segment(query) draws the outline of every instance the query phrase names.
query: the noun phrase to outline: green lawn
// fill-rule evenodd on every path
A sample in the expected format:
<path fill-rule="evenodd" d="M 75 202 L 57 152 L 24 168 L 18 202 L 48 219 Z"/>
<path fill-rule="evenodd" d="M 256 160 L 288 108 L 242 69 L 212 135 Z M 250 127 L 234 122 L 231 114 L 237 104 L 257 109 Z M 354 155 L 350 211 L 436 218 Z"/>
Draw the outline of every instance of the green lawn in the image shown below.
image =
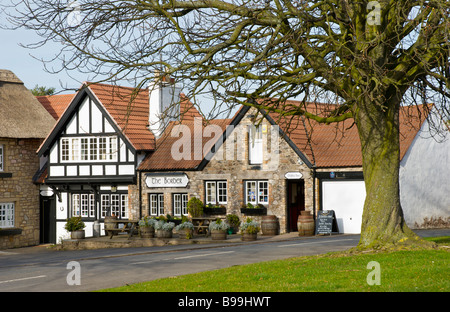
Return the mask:
<path fill-rule="evenodd" d="M 346 253 L 332 253 L 324 255 L 303 257 L 238 266 L 217 270 L 162 279 L 116 288 L 103 290 L 105 291 L 162 292 L 255 292 L 326 292 L 330 291 L 345 292 L 387 292 L 391 291 L 402 292 L 446 292 L 450 291 L 449 249 L 442 248 L 437 250 L 404 251 L 350 254 Z M 380 271 L 380 285 L 368 285 L 367 280 L 367 275 L 375 272 L 373 267 L 367 268 L 370 261 L 375 261 L 379 263 Z M 439 244 L 450 245 L 450 236 L 431 239 Z"/>

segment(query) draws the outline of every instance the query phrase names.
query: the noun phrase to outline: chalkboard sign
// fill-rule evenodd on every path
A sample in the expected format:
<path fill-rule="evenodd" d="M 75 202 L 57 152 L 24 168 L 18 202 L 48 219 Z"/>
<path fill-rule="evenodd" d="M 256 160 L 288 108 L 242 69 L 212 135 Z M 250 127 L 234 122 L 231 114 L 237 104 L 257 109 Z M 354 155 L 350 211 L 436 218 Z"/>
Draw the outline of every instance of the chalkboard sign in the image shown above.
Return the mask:
<path fill-rule="evenodd" d="M 316 223 L 316 235 L 326 234 L 330 234 L 330 236 L 332 232 L 339 232 L 336 220 L 336 218 L 334 210 L 320 210 L 322 211 L 318 211 L 318 213 Z"/>

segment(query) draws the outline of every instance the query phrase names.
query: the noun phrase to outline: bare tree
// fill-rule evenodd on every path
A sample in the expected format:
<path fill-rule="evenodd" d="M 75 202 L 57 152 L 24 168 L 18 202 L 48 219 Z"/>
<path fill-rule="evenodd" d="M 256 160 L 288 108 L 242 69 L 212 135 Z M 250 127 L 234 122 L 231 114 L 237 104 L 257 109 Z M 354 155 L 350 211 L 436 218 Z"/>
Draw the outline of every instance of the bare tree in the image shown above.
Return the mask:
<path fill-rule="evenodd" d="M 78 0 L 71 3 L 59 0 L 23 0 L 17 12 L 9 12 L 17 27 L 32 29 L 41 35 L 43 40 L 36 45 L 43 45 L 50 40 L 60 41 L 63 47 L 56 57 L 64 69 L 75 69 L 106 76 L 110 79 L 120 79 L 132 76 L 138 86 L 153 78 L 153 70 L 162 68 L 175 79 L 188 83 L 189 96 L 193 99 L 202 94 L 212 94 L 217 101 L 213 111 L 224 111 L 237 104 L 248 105 L 285 115 L 303 115 L 319 123 L 333 123 L 352 118 L 356 124 L 361 141 L 366 194 L 359 248 L 369 248 L 391 244 L 425 244 L 405 224 L 399 198 L 399 113 L 401 105 L 439 103 L 438 110 L 441 116 L 449 116 L 449 21 L 450 3 L 445 0 L 364 1 L 334 0 L 309 1 L 303 0 L 138 0 L 134 1 L 94 0 Z M 333 103 L 328 109 L 319 112 L 306 110 L 306 105 L 286 105 L 287 98 L 299 98 L 306 102 Z"/>

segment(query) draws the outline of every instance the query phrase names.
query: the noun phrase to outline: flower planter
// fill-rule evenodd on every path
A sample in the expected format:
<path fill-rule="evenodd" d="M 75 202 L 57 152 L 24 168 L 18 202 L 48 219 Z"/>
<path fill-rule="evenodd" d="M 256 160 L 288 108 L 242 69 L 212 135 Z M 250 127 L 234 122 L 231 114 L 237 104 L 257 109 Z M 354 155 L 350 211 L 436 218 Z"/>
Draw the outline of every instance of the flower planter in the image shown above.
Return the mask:
<path fill-rule="evenodd" d="M 84 239 L 85 237 L 85 230 L 78 230 L 76 231 L 69 232 L 71 233 L 71 239 Z"/>
<path fill-rule="evenodd" d="M 182 239 L 189 239 L 193 238 L 193 234 L 194 230 L 192 229 L 182 229 L 178 231 L 179 238 Z"/>
<path fill-rule="evenodd" d="M 156 230 L 155 233 L 157 238 L 172 238 L 172 230 L 168 231 L 169 230 L 165 230 L 159 229 L 161 230 Z"/>
<path fill-rule="evenodd" d="M 242 233 L 242 241 L 253 241 L 257 240 L 257 233 Z"/>
<path fill-rule="evenodd" d="M 227 236 L 227 231 L 225 230 L 211 230 L 211 236 L 212 240 L 226 240 Z"/>
<path fill-rule="evenodd" d="M 153 227 L 149 226 L 143 226 L 139 228 L 141 238 L 153 238 L 155 233 L 155 231 Z"/>
<path fill-rule="evenodd" d="M 225 215 L 226 213 L 226 208 L 222 208 L 218 207 L 219 208 L 203 208 L 203 210 L 204 214 L 209 215 Z"/>
<path fill-rule="evenodd" d="M 241 208 L 241 213 L 247 215 L 266 215 L 267 213 L 267 208 L 263 207 L 265 208 Z"/>

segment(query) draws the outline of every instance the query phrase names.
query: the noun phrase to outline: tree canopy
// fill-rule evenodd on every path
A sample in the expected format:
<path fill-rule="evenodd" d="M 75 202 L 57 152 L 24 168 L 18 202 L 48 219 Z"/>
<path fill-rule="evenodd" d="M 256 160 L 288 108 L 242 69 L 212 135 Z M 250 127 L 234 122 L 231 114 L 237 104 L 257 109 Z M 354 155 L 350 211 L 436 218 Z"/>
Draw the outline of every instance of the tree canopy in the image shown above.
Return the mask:
<path fill-rule="evenodd" d="M 367 197 L 364 210 L 361 245 L 368 247 L 388 241 L 394 243 L 407 240 L 413 236 L 404 224 L 398 193 L 399 142 L 398 119 L 400 105 L 409 105 L 435 103 L 440 117 L 449 117 L 450 47 L 450 2 L 443 0 L 387 0 L 373 1 L 325 0 L 308 1 L 304 0 L 141 0 L 134 1 L 98 0 L 76 0 L 69 4 L 64 0 L 23 0 L 10 15 L 16 26 L 32 29 L 44 38 L 34 46 L 44 45 L 51 40 L 61 42 L 62 48 L 56 56 L 63 69 L 75 69 L 106 76 L 108 80 L 132 79 L 138 87 L 155 77 L 154 72 L 162 69 L 177 80 L 186 84 L 185 90 L 194 102 L 198 95 L 206 94 L 218 100 L 211 111 L 217 113 L 237 104 L 249 105 L 286 115 L 301 115 L 322 123 L 333 123 L 353 118 L 361 140 Z M 317 102 L 334 104 L 324 111 L 313 112 L 306 109 L 307 105 L 288 105 L 285 99 L 298 98 L 304 103 Z"/>

